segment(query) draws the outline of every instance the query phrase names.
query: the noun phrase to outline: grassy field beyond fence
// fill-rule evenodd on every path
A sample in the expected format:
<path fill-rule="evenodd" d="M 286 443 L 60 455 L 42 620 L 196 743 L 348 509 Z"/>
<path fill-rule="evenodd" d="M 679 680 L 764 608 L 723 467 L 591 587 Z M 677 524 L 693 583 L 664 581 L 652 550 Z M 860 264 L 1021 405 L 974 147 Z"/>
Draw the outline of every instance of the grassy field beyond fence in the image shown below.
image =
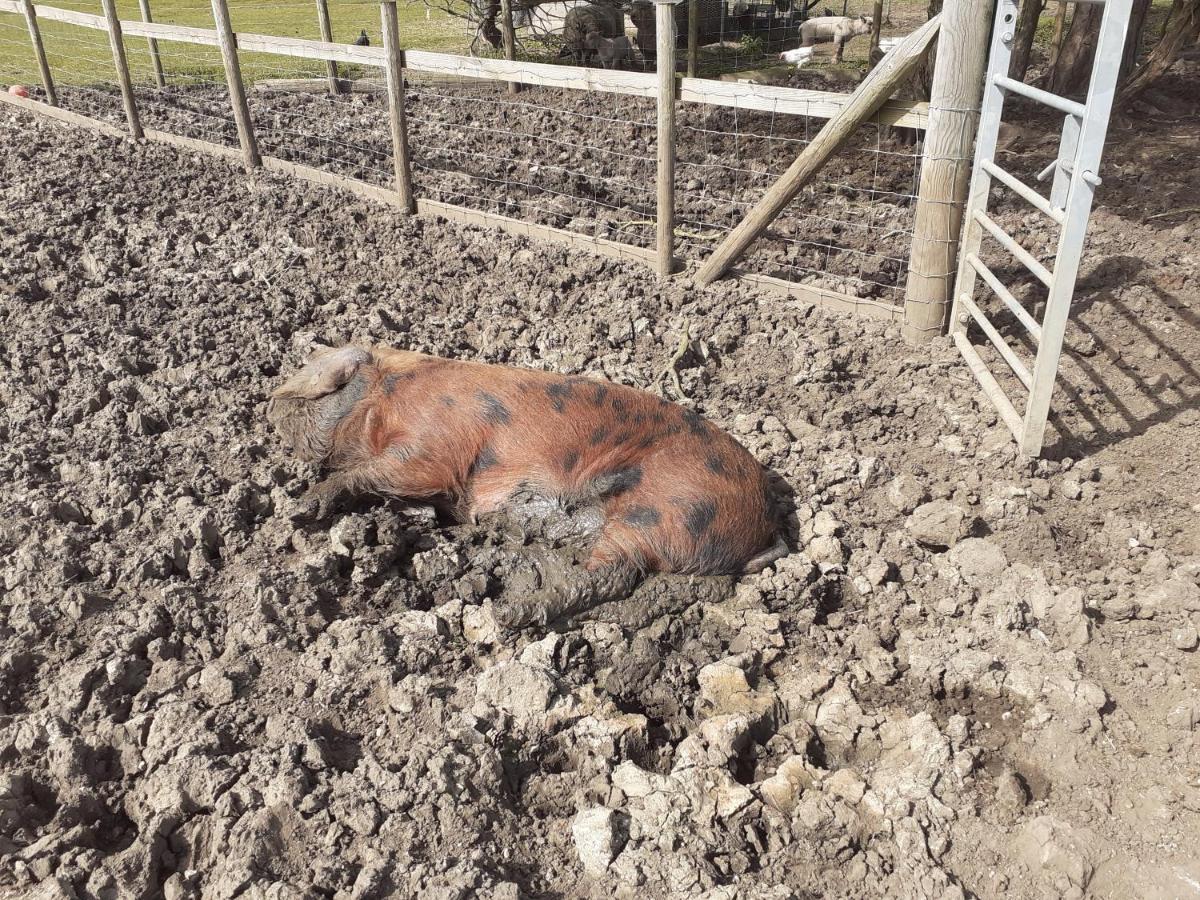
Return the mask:
<path fill-rule="evenodd" d="M 39 23 L 54 79 L 64 85 L 115 81 L 113 62 L 106 32 L 41 19 Z M 316 2 L 287 3 L 229 2 L 234 31 L 313 39 L 320 39 Z M 423 4 L 401 2 L 398 6 L 402 42 L 405 47 L 452 52 L 464 51 L 467 41 L 465 22 L 440 12 L 428 11 Z M 38 84 L 38 73 L 23 16 L 0 13 L 0 83 Z M 159 41 L 160 56 L 170 82 L 205 81 L 224 76 L 217 48 Z M 333 40 L 352 43 L 364 28 L 373 46 L 381 46 L 379 3 L 368 2 L 329 2 Z M 326 71 L 322 62 L 245 52 L 240 56 L 244 77 L 251 81 L 273 77 L 321 76 Z M 152 18 L 159 23 L 213 28 L 211 5 L 204 0 L 150 0 Z M 128 37 L 124 40 L 132 74 L 139 83 L 153 79 L 153 72 L 146 39 Z M 100 15 L 104 12 L 98 0 L 48 0 L 48 5 Z M 117 0 L 118 16 L 123 20 L 141 20 L 137 0 Z"/>

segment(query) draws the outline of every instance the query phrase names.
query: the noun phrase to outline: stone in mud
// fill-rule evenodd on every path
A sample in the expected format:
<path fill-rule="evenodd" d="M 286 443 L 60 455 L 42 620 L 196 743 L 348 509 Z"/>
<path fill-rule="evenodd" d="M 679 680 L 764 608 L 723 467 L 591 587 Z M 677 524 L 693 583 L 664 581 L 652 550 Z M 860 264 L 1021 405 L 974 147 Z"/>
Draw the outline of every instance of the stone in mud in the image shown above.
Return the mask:
<path fill-rule="evenodd" d="M 586 873 L 594 877 L 602 877 L 611 863 L 623 849 L 628 836 L 627 827 L 623 817 L 616 811 L 603 807 L 594 807 L 577 813 L 572 825 L 572 834 L 578 855 Z"/>
<path fill-rule="evenodd" d="M 1154 585 L 1138 594 L 1136 601 L 1138 619 L 1152 619 L 1161 612 L 1167 613 L 1190 612 L 1200 611 L 1200 587 L 1183 577 L 1176 575 Z"/>
<path fill-rule="evenodd" d="M 1014 850 L 1017 857 L 1030 870 L 1047 876 L 1052 883 L 1065 882 L 1064 887 L 1081 892 L 1087 889 L 1095 868 L 1091 848 L 1096 846 L 1096 838 L 1085 830 L 1078 830 L 1050 816 L 1041 816 L 1030 821 L 1021 830 L 1014 842 Z"/>
<path fill-rule="evenodd" d="M 476 679 L 477 705 L 500 710 L 513 716 L 519 723 L 527 724 L 543 716 L 549 709 L 557 692 L 555 682 L 547 672 L 520 662 L 513 661 L 496 665 L 483 671 Z"/>
<path fill-rule="evenodd" d="M 888 502 L 901 513 L 908 514 L 918 507 L 928 496 L 926 489 L 913 475 L 903 474 L 893 479 L 888 486 L 886 494 Z"/>
<path fill-rule="evenodd" d="M 831 534 L 817 536 L 808 544 L 807 551 L 809 556 L 822 572 L 826 573 L 841 566 L 845 560 L 845 548 L 837 537 Z"/>
<path fill-rule="evenodd" d="M 1186 731 L 1190 731 L 1200 723 L 1200 704 L 1187 702 L 1176 706 L 1169 711 L 1166 718 L 1167 725 L 1171 728 Z"/>
<path fill-rule="evenodd" d="M 757 691 L 751 688 L 744 670 L 728 662 L 717 662 L 704 667 L 698 674 L 700 693 L 699 712 L 704 716 L 743 715 L 756 726 L 773 715 L 777 702 L 774 694 Z"/>
<path fill-rule="evenodd" d="M 790 816 L 794 810 L 804 789 L 812 785 L 813 778 L 807 767 L 807 762 L 803 756 L 793 755 L 784 760 L 773 775 L 763 781 L 758 787 L 760 795 L 765 803 L 779 812 Z"/>
<path fill-rule="evenodd" d="M 963 535 L 965 515 L 963 510 L 948 500 L 935 500 L 916 507 L 906 524 L 906 528 L 915 540 L 924 545 L 934 548 L 946 548 L 953 547 Z"/>
<path fill-rule="evenodd" d="M 1011 772 L 1005 772 L 997 779 L 995 796 L 997 808 L 1005 822 L 1009 823 L 1013 822 L 1026 806 L 1029 800 L 1029 793 L 1024 781 L 1021 777 Z"/>
<path fill-rule="evenodd" d="M 1183 626 L 1173 630 L 1171 637 L 1172 646 L 1179 650 L 1187 652 L 1195 650 L 1200 642 L 1200 635 L 1197 630 L 1196 626 L 1189 622 Z"/>
<path fill-rule="evenodd" d="M 866 790 L 866 784 L 861 776 L 853 769 L 843 768 L 836 771 L 823 781 L 823 789 L 853 805 L 858 804 L 862 799 Z"/>
<path fill-rule="evenodd" d="M 479 606 L 466 606 L 462 613 L 462 623 L 463 635 L 469 643 L 490 646 L 497 644 L 501 640 L 502 631 L 494 616 L 490 603 Z"/>
<path fill-rule="evenodd" d="M 1003 549 L 990 541 L 982 538 L 966 538 L 953 547 L 948 554 L 949 562 L 955 566 L 964 580 L 969 584 L 976 585 L 1000 575 L 1007 567 L 1008 561 Z"/>

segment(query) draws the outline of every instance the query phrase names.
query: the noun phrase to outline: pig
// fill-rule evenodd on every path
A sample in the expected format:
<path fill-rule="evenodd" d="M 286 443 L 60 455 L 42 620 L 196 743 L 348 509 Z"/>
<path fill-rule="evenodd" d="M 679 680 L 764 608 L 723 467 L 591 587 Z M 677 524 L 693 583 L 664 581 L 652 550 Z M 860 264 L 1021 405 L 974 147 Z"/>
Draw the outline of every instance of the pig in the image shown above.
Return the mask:
<path fill-rule="evenodd" d="M 821 43 L 833 42 L 835 46 L 834 61 L 841 62 L 845 43 L 856 36 L 870 33 L 873 23 L 873 17 L 859 15 L 857 18 L 846 16 L 825 16 L 812 18 L 802 24 L 800 29 L 801 47 L 808 47 Z"/>
<path fill-rule="evenodd" d="M 584 46 L 589 50 L 595 52 L 602 67 L 607 68 L 620 68 L 622 63 L 630 59 L 632 52 L 632 45 L 628 37 L 606 38 L 595 32 L 591 32 L 585 37 Z"/>
<path fill-rule="evenodd" d="M 636 389 L 595 379 L 441 358 L 403 349 L 347 347 L 320 350 L 271 394 L 267 419 L 301 460 L 325 465 L 331 474 L 306 494 L 305 503 L 323 517 L 331 501 L 344 492 L 370 492 L 432 503 L 463 522 L 513 510 L 520 515 L 566 517 L 590 543 L 583 567 L 565 567 L 565 577 L 547 580 L 528 598 L 495 609 L 497 623 L 510 630 L 584 611 L 600 603 L 624 598 L 648 572 L 709 575 L 759 572 L 788 552 L 772 521 L 766 473 L 742 446 L 694 412 Z"/>

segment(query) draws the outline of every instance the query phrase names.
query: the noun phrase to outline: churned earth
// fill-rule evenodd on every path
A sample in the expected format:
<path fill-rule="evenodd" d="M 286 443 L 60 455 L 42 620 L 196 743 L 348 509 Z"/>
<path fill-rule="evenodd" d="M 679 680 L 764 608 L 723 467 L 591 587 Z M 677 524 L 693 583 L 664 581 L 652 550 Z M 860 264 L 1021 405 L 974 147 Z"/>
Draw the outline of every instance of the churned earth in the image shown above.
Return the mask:
<path fill-rule="evenodd" d="M 700 291 L 684 276 L 662 282 L 644 267 L 436 220 L 399 218 L 393 209 L 153 144 L 135 145 L 3 109 L 0 127 L 0 895 L 15 897 L 929 897 L 1200 896 L 1200 529 L 1195 212 L 1184 209 L 1198 174 L 1168 158 L 1195 148 L 1194 119 L 1116 135 L 1083 275 L 1046 460 L 1025 463 L 948 340 L 907 348 L 896 325 L 834 314 L 728 282 Z M 693 337 L 677 368 L 690 406 L 737 437 L 770 471 L 791 554 L 760 575 L 738 579 L 652 578 L 629 599 L 545 629 L 505 635 L 493 625 L 492 601 L 522 578 L 530 548 L 497 525 L 455 525 L 386 497 L 349 500 L 318 522 L 295 515 L 296 501 L 321 475 L 291 458 L 265 423 L 266 394 L 316 346 L 368 340 L 446 355 L 603 377 L 654 391 L 685 327 Z M 1037 171 L 1047 150 L 1032 140 L 1012 145 L 1012 165 Z M 1137 180 L 1156 171 L 1155 197 Z"/>

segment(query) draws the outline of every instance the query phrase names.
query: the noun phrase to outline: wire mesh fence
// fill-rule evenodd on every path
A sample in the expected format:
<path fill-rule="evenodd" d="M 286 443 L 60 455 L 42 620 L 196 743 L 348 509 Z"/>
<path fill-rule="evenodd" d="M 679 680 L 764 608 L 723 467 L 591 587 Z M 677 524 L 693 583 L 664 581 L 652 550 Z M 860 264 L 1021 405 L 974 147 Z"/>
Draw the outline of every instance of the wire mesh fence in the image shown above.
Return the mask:
<path fill-rule="evenodd" d="M 425 74 L 411 68 L 405 72 L 405 98 L 414 192 L 416 197 L 646 249 L 655 244 L 657 128 L 654 98 L 606 91 L 530 86 L 512 94 L 504 83 Z M 793 203 L 739 264 L 739 269 L 860 298 L 900 305 L 910 248 L 922 149 L 909 132 L 870 123 Z M 386 85 L 382 68 L 242 50 L 238 54 L 254 134 L 261 154 L 386 188 L 395 175 Z M 787 113 L 680 101 L 676 114 L 676 255 L 687 262 L 704 260 L 818 132 L 829 114 L 790 104 Z M 125 34 L 124 46 L 142 126 L 231 148 L 238 147 L 238 133 L 218 47 Z M 124 114 L 107 33 L 58 21 L 40 22 L 62 107 L 123 127 Z M 322 39 L 315 2 L 275 4 L 233 1 L 229 13 L 235 32 Z M 24 17 L 0 12 L 0 79 L 36 83 L 36 69 Z M 378 2 L 347 2 L 329 6 L 334 42 L 381 44 Z M 155 23 L 213 28 L 213 8 L 204 0 L 161 0 L 152 12 Z M 121 1 L 117 11 L 126 22 L 143 19 L 137 0 Z M 87 0 L 75 7 L 100 16 L 100 0 Z M 401 28 L 404 44 L 419 27 Z M 431 26 L 432 45 L 446 37 Z"/>

